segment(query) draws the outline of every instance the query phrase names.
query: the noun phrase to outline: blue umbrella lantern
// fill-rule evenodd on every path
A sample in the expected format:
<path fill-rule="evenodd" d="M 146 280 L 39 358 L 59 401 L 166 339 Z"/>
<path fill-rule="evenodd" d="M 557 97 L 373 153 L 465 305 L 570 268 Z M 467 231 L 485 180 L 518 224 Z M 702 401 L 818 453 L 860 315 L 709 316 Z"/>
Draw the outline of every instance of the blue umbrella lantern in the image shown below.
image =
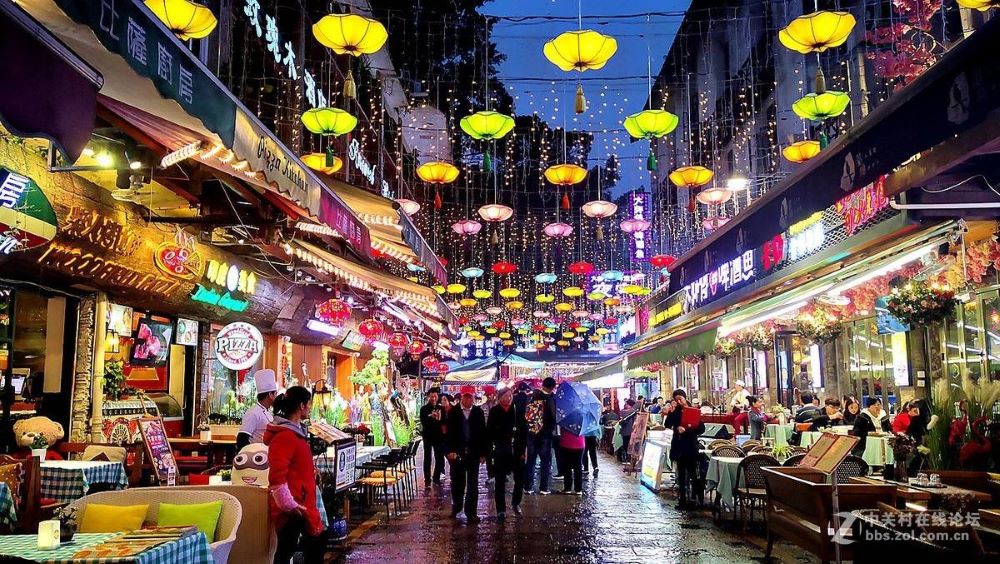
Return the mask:
<path fill-rule="evenodd" d="M 575 434 L 586 436 L 596 436 L 600 434 L 600 427 L 599 422 L 602 405 L 600 401 L 585 384 L 577 382 L 563 382 L 558 387 L 555 394 L 556 418 L 558 424 L 565 427 Z"/>

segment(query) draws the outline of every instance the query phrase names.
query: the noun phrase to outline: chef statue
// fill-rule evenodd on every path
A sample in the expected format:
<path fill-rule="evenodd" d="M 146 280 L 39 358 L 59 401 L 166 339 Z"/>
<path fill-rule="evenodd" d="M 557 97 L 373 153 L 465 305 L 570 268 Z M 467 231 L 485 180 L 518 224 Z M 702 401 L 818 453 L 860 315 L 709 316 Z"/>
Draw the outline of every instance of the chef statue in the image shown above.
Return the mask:
<path fill-rule="evenodd" d="M 735 390 L 729 404 L 731 409 L 733 409 L 741 411 L 749 408 L 749 402 L 750 392 L 746 388 L 746 383 L 742 380 L 737 380 L 735 383 Z"/>
<path fill-rule="evenodd" d="M 242 423 L 238 433 L 236 446 L 238 450 L 251 443 L 263 443 L 263 436 L 266 426 L 273 421 L 272 406 L 277 395 L 278 388 L 276 382 L 275 372 L 269 368 L 256 371 L 254 377 L 257 394 L 257 402 L 247 410 L 243 417 Z"/>

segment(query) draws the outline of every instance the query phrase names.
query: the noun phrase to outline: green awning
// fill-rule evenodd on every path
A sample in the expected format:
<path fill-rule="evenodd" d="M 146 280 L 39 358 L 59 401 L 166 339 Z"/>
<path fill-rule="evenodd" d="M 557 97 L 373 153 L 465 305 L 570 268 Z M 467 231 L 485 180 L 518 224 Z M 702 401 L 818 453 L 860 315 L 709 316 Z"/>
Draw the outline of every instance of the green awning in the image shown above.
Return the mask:
<path fill-rule="evenodd" d="M 683 336 L 678 339 L 656 344 L 641 350 L 628 353 L 628 366 L 633 367 L 640 367 L 655 363 L 666 363 L 685 356 L 708 353 L 713 350 L 716 341 L 717 327 L 712 327 L 698 333 Z"/>
<path fill-rule="evenodd" d="M 618 356 L 611 360 L 582 373 L 575 381 L 582 382 L 590 381 L 607 376 L 623 372 L 622 357 Z"/>

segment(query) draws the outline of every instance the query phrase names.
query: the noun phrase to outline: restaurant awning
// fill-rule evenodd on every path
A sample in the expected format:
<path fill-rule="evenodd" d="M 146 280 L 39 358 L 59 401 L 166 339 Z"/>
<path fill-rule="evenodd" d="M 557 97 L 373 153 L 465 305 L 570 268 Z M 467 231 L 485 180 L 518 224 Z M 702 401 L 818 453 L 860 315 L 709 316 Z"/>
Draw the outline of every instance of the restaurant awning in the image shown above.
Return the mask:
<path fill-rule="evenodd" d="M 611 360 L 596 366 L 582 373 L 574 380 L 584 382 L 595 380 L 617 374 L 621 374 L 625 371 L 626 367 L 623 362 L 624 355 L 615 357 Z"/>
<path fill-rule="evenodd" d="M 96 96 L 103 83 L 103 77 L 13 2 L 1 2 L 0 7 L 0 50 L 4 55 L 0 60 L 0 73 L 4 78 L 4 88 L 0 89 L 0 120 L 6 129 L 21 137 L 41 137 L 49 140 L 73 161 L 77 159 L 90 139 L 94 127 L 96 114 Z"/>
<path fill-rule="evenodd" d="M 715 344 L 717 333 L 717 324 L 712 323 L 686 332 L 673 335 L 663 341 L 655 343 L 644 348 L 633 351 L 627 353 L 629 367 L 641 367 L 656 363 L 667 363 L 689 355 L 698 355 L 711 352 Z"/>
<path fill-rule="evenodd" d="M 307 211 L 309 216 L 333 228 L 360 253 L 370 255 L 369 233 L 363 222 L 307 167 L 249 110 L 151 13 L 141 0 L 127 0 L 83 2 L 71 0 L 23 0 L 20 5 L 77 54 L 105 76 L 101 94 L 182 128 L 211 144 L 207 158 L 215 158 L 228 165 L 239 164 L 238 170 L 252 182 L 257 181 Z M 177 139 L 176 144 L 166 146 L 171 152 L 189 145 Z"/>

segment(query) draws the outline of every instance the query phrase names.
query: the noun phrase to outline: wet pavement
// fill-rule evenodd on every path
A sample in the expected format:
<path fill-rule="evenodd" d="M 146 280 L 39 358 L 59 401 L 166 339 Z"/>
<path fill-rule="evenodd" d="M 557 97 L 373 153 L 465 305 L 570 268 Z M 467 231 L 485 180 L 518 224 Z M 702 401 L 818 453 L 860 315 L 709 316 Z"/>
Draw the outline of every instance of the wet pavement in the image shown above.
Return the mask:
<path fill-rule="evenodd" d="M 563 480 L 554 480 L 552 496 L 525 496 L 522 516 L 509 511 L 505 523 L 496 521 L 492 492 L 485 488 L 485 468 L 480 483 L 479 514 L 483 521 L 472 526 L 450 518 L 450 491 L 447 479 L 443 486 L 420 492 L 409 508 L 409 513 L 390 521 L 389 525 L 373 520 L 354 528 L 344 552 L 335 555 L 333 562 L 478 563 L 482 562 L 541 563 L 592 563 L 705 562 L 734 564 L 764 562 L 764 531 L 758 520 L 755 532 L 743 534 L 740 526 L 715 524 L 709 511 L 681 512 L 674 508 L 676 500 L 671 492 L 657 494 L 639 484 L 636 475 L 626 475 L 612 457 L 602 453 L 600 477 L 584 482 L 585 496 L 580 497 L 557 494 Z M 779 542 L 775 545 L 773 563 L 811 563 L 819 561 L 793 545 Z"/>

